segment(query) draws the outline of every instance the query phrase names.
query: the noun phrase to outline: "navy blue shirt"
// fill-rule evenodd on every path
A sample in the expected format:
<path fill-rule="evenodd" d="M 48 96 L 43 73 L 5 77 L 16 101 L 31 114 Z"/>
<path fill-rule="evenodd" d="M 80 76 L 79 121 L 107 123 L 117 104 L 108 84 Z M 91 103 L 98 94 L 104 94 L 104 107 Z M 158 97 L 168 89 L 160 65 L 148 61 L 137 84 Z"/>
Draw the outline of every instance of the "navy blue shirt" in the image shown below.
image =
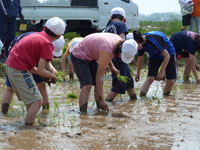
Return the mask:
<path fill-rule="evenodd" d="M 127 27 L 125 23 L 120 21 L 113 21 L 105 28 L 104 32 L 107 32 L 117 34 L 117 35 L 124 34 L 126 35 L 128 32 L 128 31 Z"/>
<path fill-rule="evenodd" d="M 19 17 L 19 13 L 20 14 L 22 9 L 20 4 L 20 0 L 2 0 L 4 7 L 9 17 L 13 17 L 14 18 Z M 0 2 L 0 18 L 5 18 L 6 16 L 1 4 Z"/>
<path fill-rule="evenodd" d="M 170 39 L 172 42 L 175 48 L 179 50 L 185 51 L 193 55 L 195 55 L 195 53 L 197 50 L 197 45 L 193 40 L 195 36 L 197 33 L 189 31 L 181 31 L 174 33 L 170 38 Z"/>
<path fill-rule="evenodd" d="M 154 31 L 150 32 L 143 34 L 146 35 L 146 40 L 147 40 L 145 45 L 143 45 L 143 49 L 141 50 L 140 50 L 138 55 L 141 56 L 143 55 L 145 51 L 149 53 L 149 57 L 152 58 L 160 60 L 163 60 L 164 58 L 162 54 L 161 53 L 166 49 L 168 52 L 170 56 L 175 54 L 175 50 L 172 43 L 166 36 L 166 35 L 159 31 Z"/>

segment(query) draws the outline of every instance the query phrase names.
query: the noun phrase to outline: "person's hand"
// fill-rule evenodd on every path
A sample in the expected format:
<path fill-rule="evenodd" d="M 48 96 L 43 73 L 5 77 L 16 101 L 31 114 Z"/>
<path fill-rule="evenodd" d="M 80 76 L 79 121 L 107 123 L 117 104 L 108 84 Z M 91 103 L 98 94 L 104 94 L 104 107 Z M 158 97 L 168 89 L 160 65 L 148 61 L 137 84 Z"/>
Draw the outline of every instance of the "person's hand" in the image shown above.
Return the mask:
<path fill-rule="evenodd" d="M 156 79 L 157 80 L 159 81 L 164 79 L 165 76 L 165 72 L 160 71 L 157 76 Z"/>
<path fill-rule="evenodd" d="M 50 80 L 52 84 L 55 84 L 56 83 L 58 79 L 56 75 L 54 74 L 53 74 Z"/>
<path fill-rule="evenodd" d="M 135 81 L 138 82 L 140 79 L 140 74 L 137 73 L 135 77 Z"/>
<path fill-rule="evenodd" d="M 97 105 L 98 108 L 104 110 L 108 112 L 109 110 L 108 106 L 107 105 L 104 100 L 99 101 L 101 102 L 96 101 Z"/>
<path fill-rule="evenodd" d="M 57 78 L 51 78 L 51 80 L 50 80 L 52 84 L 56 84 L 57 80 Z"/>
<path fill-rule="evenodd" d="M 43 81 L 49 85 L 50 86 L 51 86 L 51 82 L 49 78 L 43 78 Z"/>

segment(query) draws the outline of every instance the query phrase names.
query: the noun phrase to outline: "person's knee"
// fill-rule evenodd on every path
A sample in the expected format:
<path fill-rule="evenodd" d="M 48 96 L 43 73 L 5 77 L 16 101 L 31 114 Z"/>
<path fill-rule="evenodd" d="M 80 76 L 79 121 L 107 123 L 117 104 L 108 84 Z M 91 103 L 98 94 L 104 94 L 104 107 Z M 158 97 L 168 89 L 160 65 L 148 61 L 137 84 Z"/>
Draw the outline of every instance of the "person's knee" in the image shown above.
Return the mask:
<path fill-rule="evenodd" d="M 153 77 L 148 77 L 147 79 L 147 83 L 150 84 L 152 84 L 154 82 L 155 78 Z"/>
<path fill-rule="evenodd" d="M 38 105 L 41 106 L 42 106 L 43 102 L 42 98 L 41 100 L 37 101 Z"/>
<path fill-rule="evenodd" d="M 92 85 L 86 85 L 82 87 L 82 90 L 90 91 L 92 87 Z"/>

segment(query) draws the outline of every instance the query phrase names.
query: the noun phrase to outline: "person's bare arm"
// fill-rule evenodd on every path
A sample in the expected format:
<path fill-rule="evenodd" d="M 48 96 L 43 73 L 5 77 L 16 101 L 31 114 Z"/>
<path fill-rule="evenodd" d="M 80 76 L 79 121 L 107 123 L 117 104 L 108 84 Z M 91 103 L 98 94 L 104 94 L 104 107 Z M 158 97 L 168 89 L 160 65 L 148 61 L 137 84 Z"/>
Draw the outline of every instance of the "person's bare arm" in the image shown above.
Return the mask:
<path fill-rule="evenodd" d="M 103 87 L 103 83 L 102 78 L 105 72 L 105 68 L 100 65 L 98 65 L 98 68 L 96 76 L 96 83 L 95 88 L 97 99 L 96 101 L 99 103 L 101 109 L 109 111 L 108 110 L 108 108 L 104 100 Z"/>
<path fill-rule="evenodd" d="M 140 79 L 140 72 L 142 64 L 144 59 L 144 55 L 140 56 L 138 58 L 137 68 L 137 72 L 136 75 L 135 80 L 137 83 Z"/>
<path fill-rule="evenodd" d="M 64 54 L 61 59 L 61 63 L 62 71 L 65 72 L 66 70 L 66 60 L 67 58 Z"/>
<path fill-rule="evenodd" d="M 197 71 L 196 68 L 196 56 L 189 53 L 189 61 L 193 75 L 194 75 L 196 81 L 199 83 L 200 81 L 198 77 Z"/>
<path fill-rule="evenodd" d="M 46 69 L 54 74 L 55 74 L 59 73 L 57 71 L 50 61 L 47 61 L 46 68 Z"/>
<path fill-rule="evenodd" d="M 164 57 L 164 59 L 162 63 L 161 68 L 156 78 L 156 80 L 162 80 L 164 78 L 165 74 L 165 70 L 169 62 L 170 58 L 170 56 L 167 50 L 166 49 L 161 53 Z"/>
<path fill-rule="evenodd" d="M 108 64 L 111 72 L 116 72 L 114 73 L 119 74 L 119 70 L 117 69 L 116 68 L 113 64 L 111 60 L 110 60 L 109 64 Z"/>
<path fill-rule="evenodd" d="M 56 75 L 47 70 L 46 67 L 47 61 L 45 59 L 41 58 L 40 59 L 38 65 L 38 67 L 36 73 L 38 75 L 46 78 L 50 78 L 57 79 Z"/>

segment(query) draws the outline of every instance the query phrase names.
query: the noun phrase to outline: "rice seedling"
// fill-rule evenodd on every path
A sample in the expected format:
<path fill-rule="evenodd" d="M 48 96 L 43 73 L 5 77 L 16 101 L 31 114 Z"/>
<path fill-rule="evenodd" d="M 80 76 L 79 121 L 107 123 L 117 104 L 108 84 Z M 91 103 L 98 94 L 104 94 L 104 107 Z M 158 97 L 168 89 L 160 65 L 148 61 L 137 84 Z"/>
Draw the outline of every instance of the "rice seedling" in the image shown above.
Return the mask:
<path fill-rule="evenodd" d="M 22 110 L 23 118 L 25 118 L 25 114 L 24 105 L 22 102 L 21 105 L 20 105 Z"/>
<path fill-rule="evenodd" d="M 76 117 L 74 114 L 73 116 L 69 118 L 70 124 L 72 129 L 75 125 L 75 121 Z"/>
<path fill-rule="evenodd" d="M 37 118 L 39 126 L 41 123 L 40 117 L 41 119 L 41 113 L 38 113 Z"/>
<path fill-rule="evenodd" d="M 59 105 L 57 101 L 54 101 L 54 112 L 59 112 Z"/>
<path fill-rule="evenodd" d="M 126 83 L 128 83 L 130 79 L 128 77 L 117 74 L 119 75 L 116 76 L 121 84 Z"/>
<path fill-rule="evenodd" d="M 67 94 L 67 98 L 70 98 L 75 99 L 79 97 L 73 92 L 71 92 Z"/>
<path fill-rule="evenodd" d="M 63 82 L 64 74 L 64 72 L 60 71 L 56 74 L 57 78 L 57 82 Z"/>
<path fill-rule="evenodd" d="M 20 113 L 18 109 L 17 114 L 18 120 L 20 117 Z"/>

